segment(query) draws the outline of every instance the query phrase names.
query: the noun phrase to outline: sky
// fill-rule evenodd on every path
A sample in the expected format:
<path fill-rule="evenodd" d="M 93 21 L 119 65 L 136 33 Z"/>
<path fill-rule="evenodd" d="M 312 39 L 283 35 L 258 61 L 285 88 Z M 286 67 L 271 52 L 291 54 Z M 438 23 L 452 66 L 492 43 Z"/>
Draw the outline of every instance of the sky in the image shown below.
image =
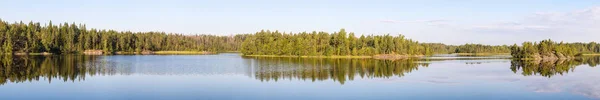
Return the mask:
<path fill-rule="evenodd" d="M 526 41 L 539 41 L 545 39 L 569 42 L 600 42 L 600 0 L 594 0 L 359 0 L 198 0 L 0 0 L 0 19 L 10 22 L 31 21 L 45 23 L 51 20 L 55 23 L 62 22 L 86 24 L 88 28 L 109 29 L 124 31 L 162 31 L 171 33 L 227 35 L 247 33 L 252 33 L 262 30 L 277 30 L 287 32 L 319 31 L 334 32 L 343 28 L 358 35 L 404 35 L 409 38 L 422 42 L 431 42 L 451 44 L 477 43 L 498 45 L 520 43 Z"/>

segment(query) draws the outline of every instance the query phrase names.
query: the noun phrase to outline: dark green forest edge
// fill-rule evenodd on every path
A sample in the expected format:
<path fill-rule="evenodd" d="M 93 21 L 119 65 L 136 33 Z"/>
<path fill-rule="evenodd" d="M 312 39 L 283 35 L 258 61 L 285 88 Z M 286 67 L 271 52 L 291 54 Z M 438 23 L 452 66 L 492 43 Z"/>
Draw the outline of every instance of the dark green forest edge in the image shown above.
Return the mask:
<path fill-rule="evenodd" d="M 511 48 L 511 54 L 513 58 L 520 59 L 541 59 L 545 60 L 568 59 L 572 59 L 577 56 L 590 55 L 597 55 L 600 51 L 600 45 L 594 42 L 588 43 L 564 43 L 562 42 L 558 43 L 548 39 L 549 40 L 543 40 L 539 43 L 535 42 L 524 42 L 521 47 L 514 44 Z"/>
<path fill-rule="evenodd" d="M 174 33 L 156 32 L 137 32 L 93 29 L 87 29 L 85 25 L 72 23 L 66 23 L 55 25 L 50 21 L 47 25 L 42 25 L 38 22 L 31 22 L 27 23 L 19 22 L 10 23 L 0 20 L 0 54 L 30 55 L 35 54 L 148 54 L 208 54 L 222 52 L 240 52 L 246 56 L 279 57 L 302 57 L 353 58 L 373 58 L 390 59 L 425 56 L 435 54 L 457 53 L 461 55 L 468 55 L 509 54 L 518 59 L 567 59 L 582 55 L 600 53 L 600 45 L 594 42 L 588 43 L 559 43 L 549 40 L 544 40 L 540 42 L 525 42 L 520 46 L 471 44 L 457 45 L 447 45 L 440 43 L 422 43 L 406 38 L 402 35 L 366 35 L 357 36 L 351 32 L 347 32 L 343 29 L 332 33 L 315 31 L 311 32 L 286 33 L 284 32 L 264 30 L 253 34 L 241 34 L 233 36 L 201 35 L 186 35 Z"/>
<path fill-rule="evenodd" d="M 39 23 L 30 22 L 26 24 L 22 22 L 10 23 L 0 20 L 0 54 L 80 54 L 84 53 L 97 54 L 152 54 L 158 51 L 157 54 L 202 53 L 209 53 L 231 51 L 237 51 L 245 35 L 227 36 L 205 35 L 187 35 L 159 32 L 137 32 L 93 29 L 87 29 L 85 25 L 77 24 L 72 24 L 66 23 L 55 25 L 50 21 L 46 26 Z"/>

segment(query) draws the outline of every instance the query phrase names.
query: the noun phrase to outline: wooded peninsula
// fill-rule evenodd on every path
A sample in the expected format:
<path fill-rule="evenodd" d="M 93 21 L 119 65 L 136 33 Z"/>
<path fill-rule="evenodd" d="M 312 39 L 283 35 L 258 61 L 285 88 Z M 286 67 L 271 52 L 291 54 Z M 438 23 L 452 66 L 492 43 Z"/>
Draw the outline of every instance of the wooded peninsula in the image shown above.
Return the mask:
<path fill-rule="evenodd" d="M 5 54 L 37 53 L 52 54 L 71 54 L 84 53 L 84 51 L 99 51 L 104 54 L 129 53 L 138 53 L 156 51 L 206 51 L 210 52 L 225 51 L 237 51 L 241 43 L 247 35 L 226 36 L 206 35 L 187 35 L 159 32 L 137 32 L 93 29 L 87 29 L 85 25 L 77 24 L 70 24 L 66 23 L 55 25 L 51 22 L 43 26 L 38 23 L 30 22 L 26 24 L 22 22 L 14 23 L 10 24 L 4 21 L 0 20 L 0 38 L 1 52 Z"/>
<path fill-rule="evenodd" d="M 262 30 L 252 34 L 240 34 L 232 36 L 204 35 L 185 35 L 176 33 L 154 32 L 142 32 L 120 31 L 100 29 L 87 29 L 84 24 L 64 23 L 55 25 L 51 21 L 42 26 L 39 22 L 31 22 L 27 23 L 19 22 L 9 23 L 0 19 L 0 54 L 85 54 L 91 52 L 102 54 L 206 54 L 222 52 L 240 52 L 246 56 L 296 57 L 359 57 L 392 58 L 414 57 L 438 54 L 458 53 L 463 54 L 509 54 L 518 59 L 568 59 L 576 56 L 600 53 L 600 44 L 595 42 L 585 43 L 571 43 L 557 42 L 550 40 L 543 40 L 539 42 L 525 42 L 520 45 L 490 45 L 478 44 L 448 45 L 441 43 L 423 43 L 409 39 L 402 35 L 366 35 L 357 36 L 351 32 L 347 32 L 343 29 L 333 33 L 312 31 L 308 32 L 288 33 L 276 31 Z"/>

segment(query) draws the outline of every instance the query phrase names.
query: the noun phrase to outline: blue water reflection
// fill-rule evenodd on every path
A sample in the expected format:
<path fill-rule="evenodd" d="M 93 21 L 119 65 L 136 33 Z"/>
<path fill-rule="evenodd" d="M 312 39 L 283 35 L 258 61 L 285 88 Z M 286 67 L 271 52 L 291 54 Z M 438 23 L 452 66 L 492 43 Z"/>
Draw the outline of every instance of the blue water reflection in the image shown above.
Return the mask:
<path fill-rule="evenodd" d="M 242 57 L 236 54 L 220 54 L 218 55 L 127 55 L 105 56 L 34 56 L 24 57 L 20 56 L 2 57 L 0 95 L 1 100 L 24 99 L 95 99 L 99 100 L 114 99 L 264 99 L 443 99 L 568 99 L 600 99 L 600 77 L 600 70 L 596 66 L 600 60 L 596 57 L 566 61 L 542 61 L 534 62 L 512 61 L 508 59 L 409 59 L 392 61 L 386 60 L 358 59 L 281 58 L 264 58 Z"/>

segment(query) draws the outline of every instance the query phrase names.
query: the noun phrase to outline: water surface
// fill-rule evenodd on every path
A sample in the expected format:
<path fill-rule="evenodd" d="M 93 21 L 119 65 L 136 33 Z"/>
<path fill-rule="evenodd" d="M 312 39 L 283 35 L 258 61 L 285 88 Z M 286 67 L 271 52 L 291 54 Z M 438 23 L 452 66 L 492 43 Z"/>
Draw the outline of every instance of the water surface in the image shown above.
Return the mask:
<path fill-rule="evenodd" d="M 513 61 L 509 59 L 481 59 L 477 58 L 443 59 L 436 58 L 428 59 L 380 60 L 366 59 L 335 59 L 313 58 L 276 58 L 242 57 L 236 54 L 227 53 L 215 55 L 124 55 L 102 56 L 79 56 L 75 55 L 57 56 L 0 56 L 0 100 L 23 99 L 168 99 L 322 99 L 475 99 L 594 99 L 600 99 L 600 69 L 596 67 L 600 61 L 600 57 L 587 57 L 574 60 L 552 61 Z"/>

